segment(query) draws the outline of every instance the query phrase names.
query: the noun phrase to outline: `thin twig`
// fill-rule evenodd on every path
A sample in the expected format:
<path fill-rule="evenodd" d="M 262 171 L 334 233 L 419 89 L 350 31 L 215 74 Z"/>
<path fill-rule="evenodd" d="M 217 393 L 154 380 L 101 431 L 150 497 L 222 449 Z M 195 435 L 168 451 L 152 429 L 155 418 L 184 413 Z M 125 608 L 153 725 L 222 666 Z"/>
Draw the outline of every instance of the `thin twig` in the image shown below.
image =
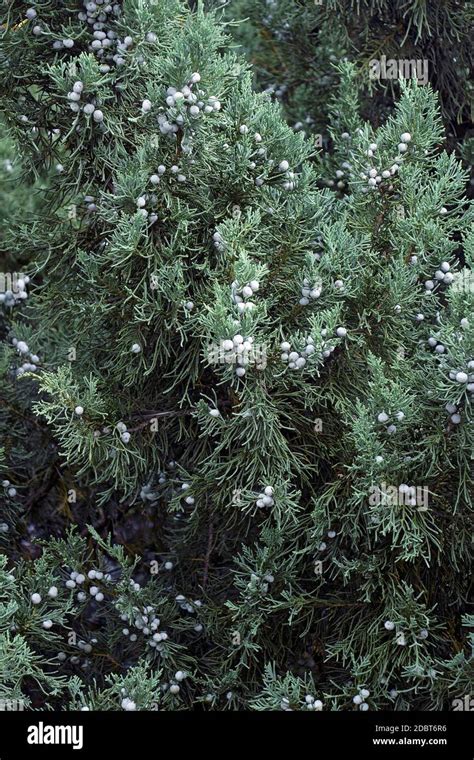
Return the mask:
<path fill-rule="evenodd" d="M 208 532 L 208 537 L 207 548 L 205 557 L 204 561 L 203 580 L 203 588 L 205 588 L 207 583 L 209 567 L 210 557 L 212 549 L 213 531 L 213 524 L 211 520 Z"/>

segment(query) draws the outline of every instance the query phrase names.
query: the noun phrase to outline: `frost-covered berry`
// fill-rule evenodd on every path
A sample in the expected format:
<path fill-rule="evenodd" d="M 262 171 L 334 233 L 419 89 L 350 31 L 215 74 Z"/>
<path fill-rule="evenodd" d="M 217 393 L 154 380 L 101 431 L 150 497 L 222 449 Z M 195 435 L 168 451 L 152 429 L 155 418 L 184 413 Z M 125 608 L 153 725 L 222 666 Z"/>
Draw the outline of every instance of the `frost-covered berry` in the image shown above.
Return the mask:
<path fill-rule="evenodd" d="M 51 598 L 56 598 L 58 595 L 58 588 L 55 586 L 51 586 L 49 590 L 48 591 L 48 596 Z"/>
<path fill-rule="evenodd" d="M 280 171 L 285 172 L 289 169 L 289 162 L 286 160 L 284 160 L 279 163 L 279 167 L 278 167 Z"/>
<path fill-rule="evenodd" d="M 455 376 L 455 380 L 459 383 L 467 383 L 468 381 L 468 375 L 464 372 L 457 372 Z"/>
<path fill-rule="evenodd" d="M 347 334 L 347 329 L 344 327 L 339 327 L 336 329 L 336 333 L 338 337 L 345 337 Z"/>
<path fill-rule="evenodd" d="M 244 124 L 239 127 L 239 132 L 244 135 L 248 133 L 249 129 L 247 125 Z"/>
<path fill-rule="evenodd" d="M 141 347 L 138 343 L 134 343 L 133 345 L 132 343 L 131 351 L 136 354 L 141 352 Z"/>
<path fill-rule="evenodd" d="M 395 625 L 392 621 L 388 620 L 384 622 L 384 626 L 386 630 L 390 630 L 388 631 L 394 630 L 395 626 Z"/>
<path fill-rule="evenodd" d="M 75 407 L 74 411 L 77 416 L 82 416 L 84 412 L 84 410 L 82 406 L 79 405 Z"/>
<path fill-rule="evenodd" d="M 400 139 L 402 143 L 408 143 L 411 141 L 412 137 L 410 133 L 406 132 L 401 135 Z"/>
<path fill-rule="evenodd" d="M 33 593 L 31 596 L 31 602 L 36 605 L 40 604 L 42 600 L 42 598 L 40 594 L 38 593 Z"/>
<path fill-rule="evenodd" d="M 49 619 L 43 621 L 42 626 L 47 630 L 49 630 L 53 625 L 53 621 Z"/>
<path fill-rule="evenodd" d="M 104 118 L 103 112 L 99 109 L 97 109 L 93 111 L 93 119 L 98 123 L 99 123 L 103 122 Z"/>
<path fill-rule="evenodd" d="M 172 684 L 169 689 L 170 693 L 174 695 L 179 693 L 180 691 L 180 687 L 176 684 Z"/>
<path fill-rule="evenodd" d="M 146 113 L 150 111 L 152 107 L 152 104 L 150 100 L 148 99 L 144 99 L 141 107 L 143 113 Z"/>
<path fill-rule="evenodd" d="M 129 443 L 131 437 L 129 432 L 126 431 L 122 433 L 120 437 L 121 437 L 122 442 L 126 444 Z"/>

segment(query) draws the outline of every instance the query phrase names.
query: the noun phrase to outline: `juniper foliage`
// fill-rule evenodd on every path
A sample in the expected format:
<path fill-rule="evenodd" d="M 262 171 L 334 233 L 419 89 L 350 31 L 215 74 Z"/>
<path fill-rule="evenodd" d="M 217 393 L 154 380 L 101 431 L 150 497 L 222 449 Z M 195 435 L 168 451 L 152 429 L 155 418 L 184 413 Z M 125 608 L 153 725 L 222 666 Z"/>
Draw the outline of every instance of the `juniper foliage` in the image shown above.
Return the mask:
<path fill-rule="evenodd" d="M 433 3 L 417 0 L 402 3 L 390 0 L 356 0 L 349 2 L 337 0 L 232 0 L 225 4 L 218 0 L 209 0 L 208 6 L 221 8 L 234 38 L 253 63 L 257 88 L 266 90 L 282 104 L 286 118 L 293 127 L 318 135 L 326 151 L 331 147 L 328 131 L 330 124 L 330 101 L 339 81 L 338 66 L 347 59 L 356 67 L 355 86 L 359 90 L 362 115 L 376 128 L 391 114 L 400 94 L 398 72 L 405 77 L 417 74 L 423 84 L 429 83 L 438 94 L 449 150 L 457 150 L 472 170 L 473 110 L 471 30 L 473 22 L 473 5 L 455 0 Z"/>
<path fill-rule="evenodd" d="M 332 120 L 335 157 L 345 171 L 346 193 L 340 197 L 320 187 L 315 142 L 288 127 L 269 95 L 252 92 L 250 67 L 235 52 L 216 16 L 172 0 L 157 3 L 134 0 L 92 10 L 67 2 L 5 3 L 1 106 L 29 170 L 42 178 L 55 167 L 33 219 L 13 222 L 6 243 L 16 260 L 28 261 L 29 299 L 2 311 L 2 371 L 10 410 L 1 420 L 6 433 L 2 464 L 4 529 L 2 534 L 0 662 L 3 692 L 32 706 L 71 709 L 190 709 L 202 703 L 209 709 L 440 709 L 469 688 L 472 620 L 466 616 L 471 545 L 474 357 L 472 264 L 474 255 L 473 209 L 464 196 L 466 173 L 457 159 L 439 148 L 444 130 L 432 88 L 404 82 L 395 111 L 377 130 L 364 120 L 354 93 L 355 68 L 348 62 L 339 68 L 340 90 Z M 15 443 L 37 429 L 36 456 Z"/>

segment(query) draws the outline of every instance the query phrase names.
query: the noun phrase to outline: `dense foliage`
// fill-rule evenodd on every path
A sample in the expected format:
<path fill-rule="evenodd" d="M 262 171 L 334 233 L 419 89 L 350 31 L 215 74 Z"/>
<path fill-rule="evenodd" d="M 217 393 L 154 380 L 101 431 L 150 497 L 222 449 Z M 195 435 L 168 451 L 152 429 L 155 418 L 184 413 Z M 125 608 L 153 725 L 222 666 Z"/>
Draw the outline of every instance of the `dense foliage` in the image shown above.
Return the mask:
<path fill-rule="evenodd" d="M 441 709 L 469 690 L 472 618 L 467 615 L 472 524 L 474 355 L 473 211 L 465 196 L 466 172 L 457 157 L 442 150 L 443 124 L 432 87 L 402 81 L 396 108 L 376 129 L 365 119 L 357 95 L 357 69 L 348 61 L 337 68 L 338 90 L 327 104 L 335 164 L 344 193 L 322 189 L 315 139 L 289 127 L 268 94 L 254 94 L 248 63 L 236 54 L 216 15 L 174 0 L 81 3 L 73 0 L 27 3 L 5 2 L 0 75 L 3 113 L 20 151 L 24 175 L 36 177 L 42 188 L 33 211 L 12 215 L 3 246 L 9 253 L 20 296 L 2 304 L 0 368 L 5 390 L 0 415 L 3 436 L 0 595 L 0 694 L 40 708 L 129 710 L 176 709 L 254 710 Z"/>

